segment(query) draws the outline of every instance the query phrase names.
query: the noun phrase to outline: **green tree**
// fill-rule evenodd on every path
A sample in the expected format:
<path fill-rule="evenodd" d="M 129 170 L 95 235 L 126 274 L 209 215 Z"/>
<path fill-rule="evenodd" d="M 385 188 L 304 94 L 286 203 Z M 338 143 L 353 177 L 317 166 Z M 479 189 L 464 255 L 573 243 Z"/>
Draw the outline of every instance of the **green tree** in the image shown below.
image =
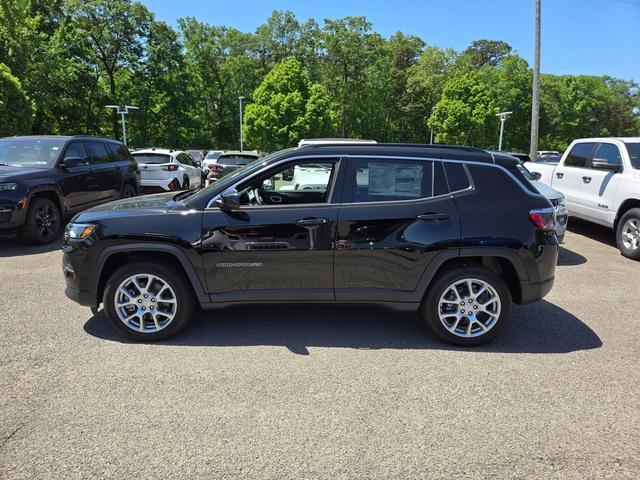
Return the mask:
<path fill-rule="evenodd" d="M 0 136 L 5 136 L 17 134 L 25 134 L 30 133 L 32 117 L 32 107 L 19 81 L 5 64 L 0 63 Z"/>
<path fill-rule="evenodd" d="M 330 108 L 330 103 L 327 93 L 321 85 L 312 83 L 298 60 L 290 57 L 279 64 L 268 74 L 253 94 L 253 103 L 247 105 L 244 120 L 244 129 L 248 144 L 267 150 L 275 150 L 294 146 L 301 138 L 331 135 L 335 127 L 335 119 Z"/>
<path fill-rule="evenodd" d="M 512 48 L 509 44 L 503 41 L 499 41 L 482 39 L 480 40 L 473 41 L 467 49 L 462 54 L 460 57 L 470 62 L 472 68 L 479 68 L 486 64 L 493 66 L 497 66 L 504 58 L 511 54 Z"/>

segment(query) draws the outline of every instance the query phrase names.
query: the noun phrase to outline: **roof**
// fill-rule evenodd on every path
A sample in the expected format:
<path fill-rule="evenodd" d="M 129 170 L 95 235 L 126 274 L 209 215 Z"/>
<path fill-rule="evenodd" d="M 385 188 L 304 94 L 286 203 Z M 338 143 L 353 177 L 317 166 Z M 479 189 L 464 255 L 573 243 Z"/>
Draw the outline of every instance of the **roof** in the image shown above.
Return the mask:
<path fill-rule="evenodd" d="M 157 154 L 175 156 L 180 153 L 184 153 L 180 150 L 169 149 L 161 148 L 157 148 L 153 147 L 149 148 L 138 149 L 132 152 L 132 154 L 148 154 L 153 153 Z"/>
<path fill-rule="evenodd" d="M 106 141 L 120 143 L 120 142 L 114 139 L 103 137 L 88 135 L 75 135 L 71 136 L 67 135 L 17 135 L 10 137 L 3 137 L 3 139 L 24 139 L 28 140 L 57 139 L 63 140 L 80 139 L 89 139 Z"/>
<path fill-rule="evenodd" d="M 586 141 L 593 142 L 598 142 L 615 140 L 628 143 L 636 143 L 640 142 L 640 137 L 594 137 L 592 138 L 584 138 L 576 139 L 573 141 L 586 142 Z"/>

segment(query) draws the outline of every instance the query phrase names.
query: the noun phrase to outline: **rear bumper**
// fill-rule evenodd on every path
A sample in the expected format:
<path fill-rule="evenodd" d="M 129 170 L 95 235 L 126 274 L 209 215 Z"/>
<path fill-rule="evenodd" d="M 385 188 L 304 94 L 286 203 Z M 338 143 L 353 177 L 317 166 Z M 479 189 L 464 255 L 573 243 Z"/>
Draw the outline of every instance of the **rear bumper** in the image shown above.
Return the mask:
<path fill-rule="evenodd" d="M 151 180 L 141 179 L 141 188 L 142 192 L 147 193 L 153 193 L 171 191 L 180 191 L 180 183 L 178 179 L 174 177 L 174 178 L 155 180 Z"/>
<path fill-rule="evenodd" d="M 518 303 L 523 304 L 530 303 L 541 299 L 551 291 L 554 283 L 555 277 L 550 278 L 540 282 L 535 282 L 521 281 L 520 283 L 521 297 Z"/>
<path fill-rule="evenodd" d="M 65 289 L 65 294 L 68 298 L 77 303 L 83 306 L 93 307 L 97 307 L 96 297 L 95 293 L 88 290 L 82 290 L 75 288 L 67 286 Z"/>

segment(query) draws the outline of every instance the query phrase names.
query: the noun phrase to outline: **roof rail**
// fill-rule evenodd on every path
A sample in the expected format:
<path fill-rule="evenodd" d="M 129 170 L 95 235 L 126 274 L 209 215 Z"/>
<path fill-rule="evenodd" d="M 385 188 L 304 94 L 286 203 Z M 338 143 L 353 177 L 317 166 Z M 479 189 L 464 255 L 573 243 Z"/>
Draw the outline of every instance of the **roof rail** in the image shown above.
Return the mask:
<path fill-rule="evenodd" d="M 340 144 L 374 144 L 378 143 L 374 140 L 366 139 L 359 139 L 337 138 L 317 138 L 315 139 L 301 139 L 298 144 L 298 148 L 299 147 L 310 145 Z"/>

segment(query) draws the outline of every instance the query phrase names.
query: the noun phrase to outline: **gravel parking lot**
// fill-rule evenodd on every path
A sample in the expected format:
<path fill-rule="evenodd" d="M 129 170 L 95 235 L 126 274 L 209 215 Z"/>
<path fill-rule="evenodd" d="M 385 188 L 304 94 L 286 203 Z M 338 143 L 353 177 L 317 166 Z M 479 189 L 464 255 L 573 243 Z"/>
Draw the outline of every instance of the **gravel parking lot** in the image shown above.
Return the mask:
<path fill-rule="evenodd" d="M 640 478 L 639 316 L 637 306 L 640 265 L 619 255 L 609 231 L 573 220 L 561 253 L 554 290 L 543 302 L 515 308 L 513 320 L 502 336 L 489 345 L 467 350 L 445 346 L 429 336 L 418 317 L 370 308 L 321 307 L 238 308 L 199 314 L 185 333 L 161 344 L 132 344 L 115 335 L 102 318 L 64 298 L 59 244 L 43 248 L 23 247 L 9 240 L 0 243 L 0 479 L 71 478 L 444 478 Z"/>

